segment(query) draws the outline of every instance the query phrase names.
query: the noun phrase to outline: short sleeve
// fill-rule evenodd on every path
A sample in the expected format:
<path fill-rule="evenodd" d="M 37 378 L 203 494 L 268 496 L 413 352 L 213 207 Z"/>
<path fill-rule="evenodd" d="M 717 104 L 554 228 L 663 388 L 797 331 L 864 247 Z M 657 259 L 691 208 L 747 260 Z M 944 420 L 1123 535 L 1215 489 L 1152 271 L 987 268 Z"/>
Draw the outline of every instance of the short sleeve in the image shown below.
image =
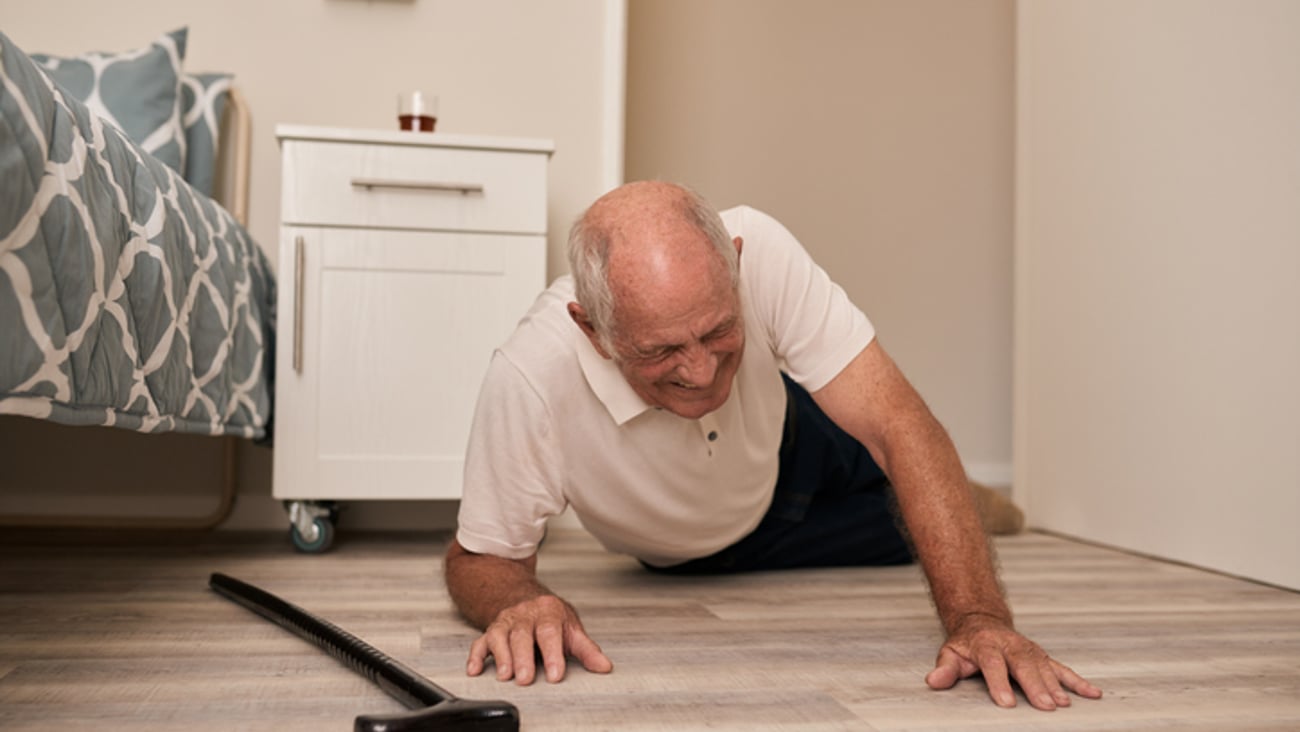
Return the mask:
<path fill-rule="evenodd" d="M 816 391 L 826 385 L 869 345 L 875 336 L 874 327 L 863 312 L 811 257 L 790 231 L 773 217 L 748 206 L 727 211 L 724 218 L 732 232 L 744 238 L 741 260 L 741 284 L 750 302 L 751 312 L 758 318 L 772 350 L 789 376 L 810 391 Z"/>
<path fill-rule="evenodd" d="M 499 351 L 492 358 L 478 399 L 466 454 L 463 495 L 459 512 L 457 540 L 467 551 L 523 560 L 535 553 L 545 531 L 546 520 L 566 508 L 562 485 L 563 466 L 550 414 L 541 398 L 504 354 Z"/>

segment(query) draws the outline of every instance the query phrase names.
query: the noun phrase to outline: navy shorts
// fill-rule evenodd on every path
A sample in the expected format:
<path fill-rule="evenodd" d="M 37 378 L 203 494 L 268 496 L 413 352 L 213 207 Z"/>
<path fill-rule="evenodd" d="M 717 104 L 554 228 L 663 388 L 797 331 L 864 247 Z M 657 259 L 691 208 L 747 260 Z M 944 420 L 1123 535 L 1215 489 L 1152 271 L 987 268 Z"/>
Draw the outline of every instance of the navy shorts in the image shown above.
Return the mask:
<path fill-rule="evenodd" d="M 899 528 L 893 493 L 887 478 L 862 444 L 838 427 L 803 388 L 783 374 L 787 392 L 787 413 L 780 454 L 780 467 L 773 500 L 761 523 L 747 536 L 715 554 L 668 567 L 647 567 L 658 572 L 673 574 L 709 574 L 808 567 L 897 565 L 912 562 L 911 548 Z"/>

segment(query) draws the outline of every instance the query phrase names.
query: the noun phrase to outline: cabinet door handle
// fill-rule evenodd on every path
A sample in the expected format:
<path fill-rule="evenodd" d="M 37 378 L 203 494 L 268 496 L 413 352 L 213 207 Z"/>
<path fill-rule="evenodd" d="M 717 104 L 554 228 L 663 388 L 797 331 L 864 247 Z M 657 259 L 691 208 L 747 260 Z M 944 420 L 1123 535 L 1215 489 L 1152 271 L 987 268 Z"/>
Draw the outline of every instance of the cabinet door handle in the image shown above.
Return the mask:
<path fill-rule="evenodd" d="M 477 183 L 426 181 L 368 178 L 352 178 L 351 185 L 355 188 L 362 188 L 368 190 L 379 188 L 456 192 L 467 195 L 473 193 L 484 193 L 484 184 Z"/>
<path fill-rule="evenodd" d="M 293 344 L 293 353 L 292 364 L 296 373 L 301 374 L 302 370 L 303 350 L 303 307 L 305 272 L 305 245 L 303 236 L 296 236 L 295 241 L 294 274 Z"/>

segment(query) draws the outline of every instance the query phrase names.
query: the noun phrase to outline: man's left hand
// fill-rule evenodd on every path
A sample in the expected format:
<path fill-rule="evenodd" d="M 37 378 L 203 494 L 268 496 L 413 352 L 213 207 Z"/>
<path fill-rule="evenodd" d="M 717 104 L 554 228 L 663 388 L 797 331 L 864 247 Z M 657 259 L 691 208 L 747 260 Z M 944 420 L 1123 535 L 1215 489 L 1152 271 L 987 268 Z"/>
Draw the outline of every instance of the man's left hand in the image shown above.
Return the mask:
<path fill-rule="evenodd" d="M 940 690 L 952 688 L 958 680 L 982 673 L 993 701 L 1002 708 L 1017 705 L 1010 679 L 1017 681 L 1032 707 L 1047 711 L 1070 705 L 1071 698 L 1067 690 L 1085 698 L 1096 699 L 1102 697 L 1102 691 L 1066 666 L 1054 660 L 1038 645 L 1020 634 L 1003 621 L 989 617 L 978 617 L 966 620 L 949 638 L 939 652 L 935 668 L 926 677 L 926 683 L 933 689 Z"/>

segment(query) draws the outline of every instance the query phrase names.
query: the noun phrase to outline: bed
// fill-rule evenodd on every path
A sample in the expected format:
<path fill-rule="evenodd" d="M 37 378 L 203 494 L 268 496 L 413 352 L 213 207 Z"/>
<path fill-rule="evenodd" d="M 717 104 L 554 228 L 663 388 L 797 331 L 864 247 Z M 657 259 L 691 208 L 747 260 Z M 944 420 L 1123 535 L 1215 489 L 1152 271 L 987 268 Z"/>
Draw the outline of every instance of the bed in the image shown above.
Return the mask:
<path fill-rule="evenodd" d="M 228 75 L 181 76 L 187 30 L 180 28 L 145 48 L 120 55 L 123 65 L 105 73 L 105 54 L 74 60 L 29 55 L 0 33 L 0 386 L 0 413 L 65 425 L 154 433 L 169 432 L 224 436 L 225 471 L 234 472 L 232 439 L 269 440 L 272 396 L 275 281 L 265 255 L 244 226 L 247 196 L 247 115 Z M 186 115 L 186 91 L 192 103 L 212 94 L 226 100 L 236 131 L 242 133 L 243 154 L 237 154 L 233 184 L 218 171 L 218 121 L 211 112 Z M 173 92 L 169 107 L 128 98 L 152 86 Z M 121 70 L 142 67 L 155 62 L 142 77 L 123 82 Z M 223 187 L 234 192 L 230 210 L 212 197 Z M 135 107 L 147 107 L 161 122 L 141 121 Z"/>

